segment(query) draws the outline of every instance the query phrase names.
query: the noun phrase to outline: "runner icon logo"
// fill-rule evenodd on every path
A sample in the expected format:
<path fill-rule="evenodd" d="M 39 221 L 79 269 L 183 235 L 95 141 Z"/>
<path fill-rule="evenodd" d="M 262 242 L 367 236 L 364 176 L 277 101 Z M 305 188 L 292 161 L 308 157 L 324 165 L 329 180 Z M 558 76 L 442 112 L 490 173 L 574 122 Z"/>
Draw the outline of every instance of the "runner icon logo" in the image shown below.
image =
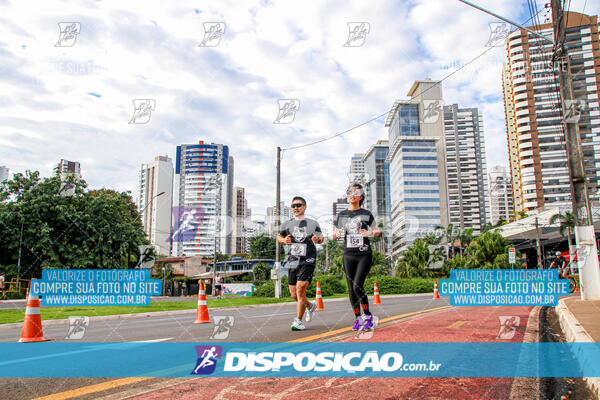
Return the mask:
<path fill-rule="evenodd" d="M 226 339 L 229 335 L 230 331 L 233 326 L 234 322 L 234 316 L 214 316 L 214 329 L 210 339 Z"/>
<path fill-rule="evenodd" d="M 89 316 L 69 316 L 69 329 L 65 339 L 82 339 L 89 324 Z"/>
<path fill-rule="evenodd" d="M 512 339 L 515 335 L 516 331 L 516 327 L 520 325 L 520 316 L 499 316 L 500 324 L 500 329 L 496 339 L 507 340 Z"/>
<path fill-rule="evenodd" d="M 198 355 L 198 358 L 196 366 L 190 375 L 208 375 L 214 373 L 217 363 L 217 359 L 221 359 L 222 355 L 222 346 L 205 346 L 195 346 L 196 351 Z"/>

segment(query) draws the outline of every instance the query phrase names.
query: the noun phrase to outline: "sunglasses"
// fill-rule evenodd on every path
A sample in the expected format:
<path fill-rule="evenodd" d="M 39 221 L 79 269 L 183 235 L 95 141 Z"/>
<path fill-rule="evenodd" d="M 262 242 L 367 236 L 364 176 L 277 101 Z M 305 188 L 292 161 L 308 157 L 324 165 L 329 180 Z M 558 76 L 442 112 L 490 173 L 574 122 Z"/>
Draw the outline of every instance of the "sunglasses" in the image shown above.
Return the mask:
<path fill-rule="evenodd" d="M 293 208 L 299 208 L 304 206 L 304 204 L 300 203 L 294 203 L 290 206 Z"/>
<path fill-rule="evenodd" d="M 348 191 L 347 194 L 347 196 L 360 196 L 363 194 L 359 191 Z"/>

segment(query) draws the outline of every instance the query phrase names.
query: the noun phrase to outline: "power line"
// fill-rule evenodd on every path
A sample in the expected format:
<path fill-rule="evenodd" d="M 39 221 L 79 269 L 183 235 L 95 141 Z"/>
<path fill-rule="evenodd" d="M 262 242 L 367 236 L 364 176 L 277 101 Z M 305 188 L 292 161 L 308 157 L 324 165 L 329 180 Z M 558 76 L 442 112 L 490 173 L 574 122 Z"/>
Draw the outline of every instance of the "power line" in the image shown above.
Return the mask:
<path fill-rule="evenodd" d="M 316 141 L 301 145 L 294 146 L 286 148 L 282 148 L 282 151 L 290 150 L 294 150 L 310 146 L 330 140 L 345 134 L 359 128 L 372 122 L 388 114 L 392 110 L 389 110 L 379 115 L 361 123 L 346 130 L 325 138 Z M 454 71 L 445 76 L 434 84 L 425 89 L 414 96 L 415 97 L 421 96 L 428 91 L 439 85 L 444 81 L 480 58 L 486 54 L 495 47 L 490 46 L 484 51 Z M 530 21 L 533 18 L 529 18 L 524 24 Z"/>

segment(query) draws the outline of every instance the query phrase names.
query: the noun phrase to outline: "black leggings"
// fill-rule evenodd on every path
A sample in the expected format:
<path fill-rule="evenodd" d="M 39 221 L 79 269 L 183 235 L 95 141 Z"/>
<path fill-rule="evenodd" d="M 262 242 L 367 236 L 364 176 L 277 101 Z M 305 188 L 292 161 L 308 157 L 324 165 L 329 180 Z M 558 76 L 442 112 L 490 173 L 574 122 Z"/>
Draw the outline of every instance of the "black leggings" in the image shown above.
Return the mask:
<path fill-rule="evenodd" d="M 349 299 L 355 315 L 360 315 L 360 303 L 365 314 L 369 315 L 368 297 L 364 289 L 364 284 L 367 276 L 371 268 L 372 262 L 372 252 L 360 255 L 344 254 L 343 257 L 343 262 L 347 280 L 349 292 Z"/>

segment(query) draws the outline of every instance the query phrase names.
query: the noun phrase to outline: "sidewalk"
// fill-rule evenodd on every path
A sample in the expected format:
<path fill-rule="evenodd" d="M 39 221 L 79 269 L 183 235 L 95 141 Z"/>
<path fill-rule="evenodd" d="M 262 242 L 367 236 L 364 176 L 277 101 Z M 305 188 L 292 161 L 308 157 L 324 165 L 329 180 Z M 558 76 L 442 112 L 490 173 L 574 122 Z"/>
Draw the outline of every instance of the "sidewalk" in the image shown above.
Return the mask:
<path fill-rule="evenodd" d="M 559 304 L 556 308 L 560 324 L 568 342 L 600 342 L 600 300 L 593 300 L 581 301 L 579 293 L 559 300 Z M 589 388 L 600 398 L 600 377 L 584 378 Z M 588 354 L 579 354 L 578 357 L 581 363 L 597 362 L 597 360 L 588 360 Z"/>

